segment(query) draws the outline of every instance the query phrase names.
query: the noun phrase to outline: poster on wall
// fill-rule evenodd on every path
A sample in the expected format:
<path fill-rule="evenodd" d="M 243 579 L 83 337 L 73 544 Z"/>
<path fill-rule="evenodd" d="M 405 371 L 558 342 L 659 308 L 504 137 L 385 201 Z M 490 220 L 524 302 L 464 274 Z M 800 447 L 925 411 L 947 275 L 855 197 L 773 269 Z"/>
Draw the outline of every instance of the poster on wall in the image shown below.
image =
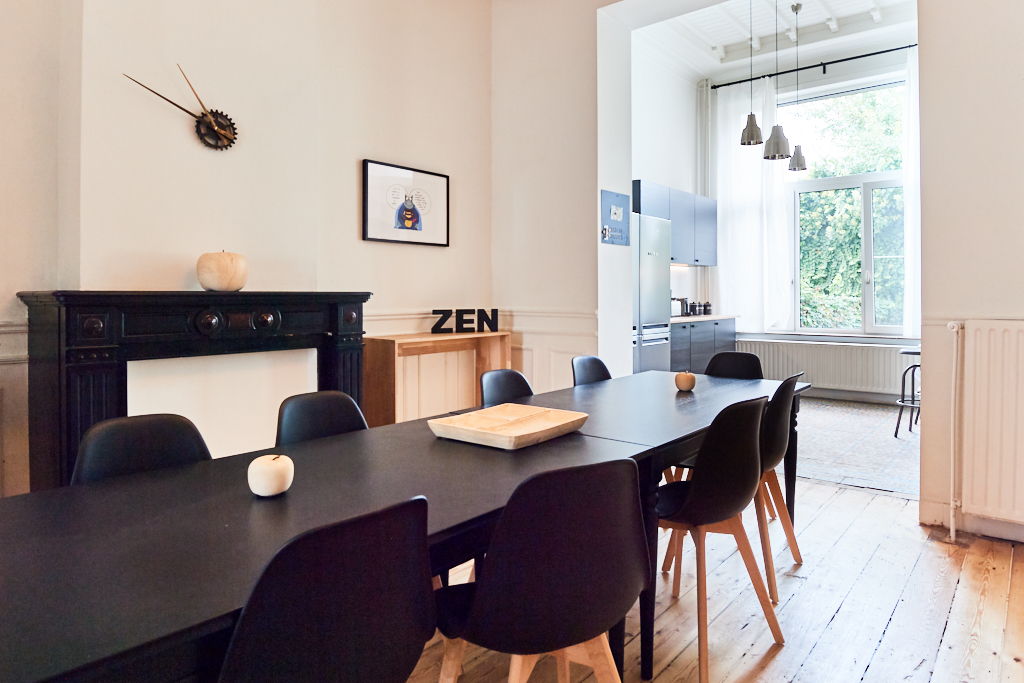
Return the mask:
<path fill-rule="evenodd" d="M 449 179 L 447 175 L 364 159 L 363 164 L 363 239 L 367 240 L 445 246 L 449 246 Z"/>
<path fill-rule="evenodd" d="M 628 195 L 601 189 L 600 193 L 601 213 L 601 243 L 608 244 L 628 246 L 630 234 L 629 224 L 630 200 Z"/>

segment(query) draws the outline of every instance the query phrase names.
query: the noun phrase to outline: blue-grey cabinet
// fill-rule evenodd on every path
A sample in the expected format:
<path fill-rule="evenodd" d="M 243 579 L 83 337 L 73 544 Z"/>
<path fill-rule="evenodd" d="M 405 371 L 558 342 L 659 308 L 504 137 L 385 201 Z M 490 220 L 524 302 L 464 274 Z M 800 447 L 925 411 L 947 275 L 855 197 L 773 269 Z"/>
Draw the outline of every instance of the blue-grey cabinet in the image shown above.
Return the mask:
<path fill-rule="evenodd" d="M 671 194 L 671 230 L 672 234 L 671 255 L 671 262 L 683 264 L 694 264 L 694 259 L 695 238 L 694 231 L 695 224 L 693 220 L 696 196 L 690 193 L 672 189 Z"/>
<path fill-rule="evenodd" d="M 700 373 L 704 372 L 710 359 L 716 354 L 725 351 L 735 351 L 736 342 L 735 319 L 723 319 L 725 320 L 671 323 L 670 332 L 670 369 L 675 372 L 686 371 Z"/>
<path fill-rule="evenodd" d="M 707 266 L 716 265 L 717 261 L 717 201 L 703 196 L 695 196 L 694 207 L 694 257 L 693 264 Z"/>
<path fill-rule="evenodd" d="M 671 195 L 672 191 L 669 187 L 642 180 L 633 180 L 633 212 L 645 215 L 667 219 L 671 219 Z"/>

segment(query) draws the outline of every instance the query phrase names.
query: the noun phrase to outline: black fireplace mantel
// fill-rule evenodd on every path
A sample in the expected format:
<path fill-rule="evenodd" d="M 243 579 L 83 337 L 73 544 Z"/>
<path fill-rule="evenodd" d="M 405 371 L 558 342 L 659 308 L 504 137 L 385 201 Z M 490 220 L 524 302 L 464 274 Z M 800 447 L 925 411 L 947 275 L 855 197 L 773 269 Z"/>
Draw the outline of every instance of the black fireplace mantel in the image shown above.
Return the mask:
<path fill-rule="evenodd" d="M 18 297 L 27 305 L 29 322 L 29 404 L 30 488 L 36 491 L 69 483 L 81 437 L 91 424 L 127 413 L 127 361 L 317 348 L 318 388 L 343 390 L 361 403 L 362 389 L 363 304 L 372 296 L 367 292 L 283 292 L 85 291 L 62 290 L 42 292 L 19 292 Z"/>

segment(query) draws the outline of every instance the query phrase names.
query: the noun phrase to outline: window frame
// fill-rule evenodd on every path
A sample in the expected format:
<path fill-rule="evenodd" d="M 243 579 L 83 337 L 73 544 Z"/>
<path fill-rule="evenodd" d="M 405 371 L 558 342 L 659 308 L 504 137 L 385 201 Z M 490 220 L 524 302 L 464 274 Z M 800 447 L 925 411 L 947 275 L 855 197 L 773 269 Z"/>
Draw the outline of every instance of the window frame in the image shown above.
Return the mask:
<path fill-rule="evenodd" d="M 901 169 L 831 177 L 796 180 L 787 183 L 790 194 L 790 223 L 792 227 L 794 260 L 793 301 L 795 332 L 809 334 L 835 334 L 903 336 L 902 326 L 874 325 L 873 255 L 872 251 L 873 239 L 871 223 L 871 189 L 903 186 L 903 174 Z M 861 190 L 861 288 L 862 322 L 860 328 L 820 328 L 804 327 L 801 322 L 800 247 L 800 193 L 856 188 Z"/>

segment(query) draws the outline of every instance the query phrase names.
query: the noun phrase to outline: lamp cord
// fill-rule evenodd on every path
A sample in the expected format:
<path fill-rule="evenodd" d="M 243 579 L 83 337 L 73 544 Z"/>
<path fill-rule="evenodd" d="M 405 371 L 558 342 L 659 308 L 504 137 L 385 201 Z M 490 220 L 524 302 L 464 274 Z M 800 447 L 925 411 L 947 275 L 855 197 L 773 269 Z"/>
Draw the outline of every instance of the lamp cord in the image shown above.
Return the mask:
<path fill-rule="evenodd" d="M 752 0 L 749 0 L 748 9 L 748 22 L 750 34 L 749 47 L 749 54 L 750 96 L 751 113 L 753 113 L 753 96 L 752 89 L 753 81 L 752 72 L 753 38 L 754 38 L 752 22 Z"/>

